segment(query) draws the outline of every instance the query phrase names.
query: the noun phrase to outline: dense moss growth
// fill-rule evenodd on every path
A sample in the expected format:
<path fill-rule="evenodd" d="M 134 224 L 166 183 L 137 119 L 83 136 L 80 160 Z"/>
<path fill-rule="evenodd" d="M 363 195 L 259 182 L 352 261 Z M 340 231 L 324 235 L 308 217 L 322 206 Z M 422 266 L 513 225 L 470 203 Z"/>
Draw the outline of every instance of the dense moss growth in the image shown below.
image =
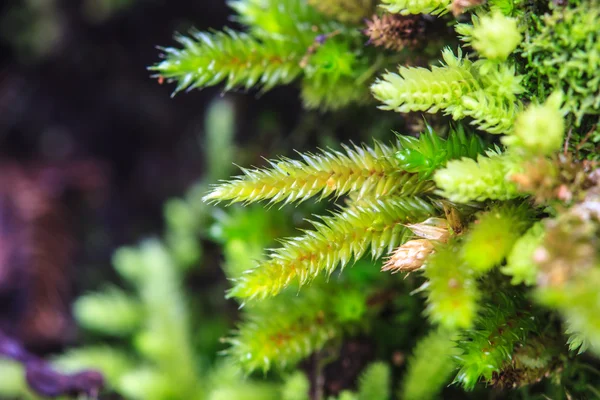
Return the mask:
<path fill-rule="evenodd" d="M 201 186 L 204 204 L 196 195 L 169 208 L 173 224 L 167 236 L 172 255 L 156 241 L 117 253 L 116 266 L 139 293 L 135 298 L 115 289 L 79 299 L 77 312 L 83 325 L 114 335 L 136 334 L 135 345 L 143 364 L 110 381 L 115 389 L 134 399 L 383 399 L 470 398 L 494 397 L 501 388 L 509 398 L 592 398 L 600 392 L 595 386 L 600 348 L 600 169 L 597 149 L 600 108 L 600 3 L 594 0 L 551 1 L 547 0 L 384 0 L 381 4 L 364 0 L 238 0 L 230 2 L 244 31 L 196 32 L 177 36 L 179 47 L 163 49 L 163 60 L 150 68 L 155 77 L 176 83 L 175 92 L 221 84 L 225 90 L 257 88 L 261 93 L 281 84 L 298 84 L 305 107 L 328 113 L 325 118 L 342 118 L 333 111 L 348 107 L 359 114 L 375 107 L 412 118 L 410 113 L 423 112 L 422 132 L 389 132 L 388 141 L 351 144 L 265 161 L 264 167 L 243 167 L 239 176 L 217 184 L 215 173 Z M 225 365 L 197 368 L 186 319 L 191 312 L 182 298 L 172 296 L 185 269 L 173 274 L 166 266 L 200 256 L 193 243 L 194 234 L 219 243 L 224 250 L 224 270 L 232 285 L 226 294 L 243 306 L 238 328 L 225 339 Z M 347 384 L 328 385 L 341 371 L 352 343 L 358 353 L 358 340 L 367 340 L 373 348 Z M 218 207 L 222 203 L 281 205 L 281 209 Z M 310 199 L 331 201 L 330 213 Z M 303 223 L 292 215 L 318 214 Z M 436 22 L 445 34 L 428 34 Z M 118 309 L 120 321 L 103 310 Z M 311 203 L 292 210 L 287 204 Z M 242 383 L 239 373 L 253 377 Z M 143 275 L 136 265 L 146 265 Z"/>

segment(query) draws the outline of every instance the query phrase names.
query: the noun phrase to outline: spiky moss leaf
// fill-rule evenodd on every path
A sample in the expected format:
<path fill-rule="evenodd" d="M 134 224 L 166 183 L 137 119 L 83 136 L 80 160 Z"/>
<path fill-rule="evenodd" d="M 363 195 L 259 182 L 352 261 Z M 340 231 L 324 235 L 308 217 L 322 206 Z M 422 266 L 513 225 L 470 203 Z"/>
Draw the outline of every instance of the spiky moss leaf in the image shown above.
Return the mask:
<path fill-rule="evenodd" d="M 285 41 L 267 38 L 259 40 L 247 34 L 227 29 L 223 32 L 210 33 L 194 31 L 188 36 L 180 35 L 175 38 L 183 48 L 164 48 L 165 60 L 150 68 L 159 76 L 179 81 L 175 92 L 213 86 L 225 81 L 225 90 L 241 87 L 245 88 L 258 87 L 265 91 L 277 85 L 291 83 L 302 71 L 299 64 L 306 49 L 305 45 L 291 39 Z"/>
<path fill-rule="evenodd" d="M 478 273 L 483 274 L 502 262 L 509 253 L 516 242 L 531 224 L 531 212 L 526 204 L 501 204 L 493 207 L 488 211 L 479 214 L 476 223 L 472 224 L 462 247 L 462 255 L 465 262 Z"/>
<path fill-rule="evenodd" d="M 357 192 L 359 197 L 379 198 L 392 194 L 406 195 L 426 192 L 431 189 L 431 185 L 419 182 L 418 177 L 399 170 L 393 157 L 397 147 L 384 145 L 376 142 L 374 147 L 343 146 L 344 152 L 333 150 L 323 151 L 319 154 L 304 153 L 299 155 L 303 161 L 282 158 L 277 161 L 269 161 L 270 169 L 242 169 L 244 174 L 215 187 L 203 200 L 208 201 L 218 201 L 229 200 L 248 203 L 268 199 L 271 204 L 281 202 L 285 204 L 305 200 L 320 193 L 320 198 L 332 195 L 339 196 L 348 192 Z"/>
<path fill-rule="evenodd" d="M 84 369 L 96 369 L 101 371 L 110 387 L 118 391 L 121 378 L 134 369 L 136 365 L 133 357 L 129 354 L 119 350 L 115 347 L 103 346 L 95 346 L 72 349 L 62 354 L 53 360 L 53 364 L 63 371 L 69 373 L 75 373 Z"/>
<path fill-rule="evenodd" d="M 450 115 L 456 120 L 468 117 L 472 119 L 471 124 L 489 133 L 500 134 L 511 132 L 516 116 L 521 111 L 522 105 L 517 96 L 525 91 L 522 85 L 523 76 L 517 74 L 514 66 L 506 63 L 498 63 L 487 60 L 479 60 L 472 65 L 477 72 L 478 80 L 481 88 L 461 98 L 454 104 L 446 109 L 446 113 Z"/>
<path fill-rule="evenodd" d="M 382 362 L 374 362 L 368 366 L 359 378 L 358 400 L 389 400 L 391 396 L 391 374 L 390 367 L 386 364 Z"/>
<path fill-rule="evenodd" d="M 549 155 L 561 149 L 563 142 L 565 130 L 565 123 L 560 108 L 562 101 L 562 92 L 554 92 L 546 101 L 543 105 L 532 104 L 523 112 L 519 114 L 515 122 L 514 133 L 503 138 L 503 143 L 507 145 L 521 150 L 529 154 L 545 155 Z"/>
<path fill-rule="evenodd" d="M 286 40 L 292 38 L 301 42 L 307 47 L 313 42 L 316 32 L 325 33 L 332 31 L 337 27 L 329 22 L 304 0 L 232 0 L 227 4 L 237 12 L 236 20 L 248 27 L 254 36 L 264 38 L 274 38 Z"/>
<path fill-rule="evenodd" d="M 450 0 L 383 0 L 381 7 L 391 13 L 400 13 L 401 15 L 416 14 L 425 14 L 442 15 L 446 13 L 452 1 Z"/>
<path fill-rule="evenodd" d="M 330 216 L 321 217 L 321 221 L 312 221 L 315 230 L 306 230 L 304 236 L 282 240 L 282 247 L 270 251 L 268 260 L 260 264 L 238 280 L 228 296 L 243 299 L 263 298 L 277 294 L 291 283 L 297 281 L 303 286 L 324 272 L 330 275 L 339 265 L 343 268 L 353 259 L 358 261 L 370 248 L 372 258 L 378 258 L 385 252 L 389 252 L 408 238 L 410 234 L 403 224 L 422 220 L 436 213 L 435 208 L 429 203 L 417 197 L 395 198 L 388 198 L 373 200 L 360 205 L 352 205 Z"/>
<path fill-rule="evenodd" d="M 500 292 L 494 294 L 498 301 L 488 301 L 483 309 L 475 327 L 463 333 L 462 337 L 458 344 L 463 353 L 455 357 L 460 368 L 454 381 L 471 391 L 480 380 L 490 381 L 495 373 L 500 372 L 505 365 L 510 362 L 515 346 L 526 342 L 528 335 L 537 330 L 536 319 L 524 308 L 526 304 L 522 298 L 515 295 Z"/>
<path fill-rule="evenodd" d="M 358 23 L 373 14 L 374 8 L 376 1 L 372 0 L 308 0 L 308 3 L 325 15 L 339 21 L 351 23 Z"/>
<path fill-rule="evenodd" d="M 446 113 L 451 115 L 456 120 L 469 117 L 473 120 L 469 123 L 475 126 L 479 129 L 494 134 L 502 134 L 510 132 L 516 116 L 520 110 L 519 104 L 499 97 L 488 90 L 478 90 L 462 97 L 461 102 L 447 108 Z"/>
<path fill-rule="evenodd" d="M 538 267 L 533 258 L 535 250 L 542 244 L 543 238 L 545 233 L 543 224 L 538 222 L 531 227 L 522 237 L 517 240 L 507 258 L 507 262 L 505 266 L 501 268 L 501 272 L 512 277 L 511 282 L 514 286 L 523 283 L 527 285 L 535 285 L 538 271 Z"/>
<path fill-rule="evenodd" d="M 427 260 L 424 274 L 428 280 L 425 286 L 427 297 L 427 305 L 426 312 L 430 320 L 450 330 L 471 327 L 477 314 L 481 295 L 477 282 L 477 274 L 462 260 L 460 248 L 456 241 L 449 244 L 440 246 Z"/>
<path fill-rule="evenodd" d="M 511 154 L 490 150 L 484 155 L 480 155 L 476 161 L 468 158 L 449 161 L 446 167 L 437 171 L 434 176 L 434 180 L 438 187 L 441 195 L 452 201 L 460 203 L 466 203 L 470 201 L 499 200 L 507 200 L 523 196 L 519 192 L 515 183 L 510 180 L 513 175 L 521 171 L 520 159 Z"/>
<path fill-rule="evenodd" d="M 539 287 L 536 291 L 535 295 L 538 302 L 548 307 L 558 310 L 569 325 L 571 331 L 579 333 L 583 339 L 589 342 L 590 349 L 600 355 L 600 292 L 598 289 L 600 286 L 600 267 L 595 267 L 576 277 L 563 285 L 546 287 Z"/>
<path fill-rule="evenodd" d="M 442 53 L 445 64 L 440 67 L 432 66 L 431 70 L 419 67 L 399 67 L 399 74 L 393 73 L 386 73 L 371 86 L 375 98 L 385 104 L 379 107 L 385 110 L 393 110 L 399 112 L 421 111 L 432 113 L 445 109 L 457 103 L 462 97 L 479 89 L 479 84 L 476 78 L 472 62 L 463 58 L 460 49 L 457 56 L 447 47 Z"/>
<path fill-rule="evenodd" d="M 400 67 L 399 74 L 391 73 L 385 74 L 370 87 L 375 97 L 384 104 L 379 108 L 398 112 L 421 111 L 432 113 L 441 111 L 457 120 L 468 117 L 472 118 L 471 124 L 490 133 L 498 134 L 508 132 L 511 128 L 516 114 L 520 109 L 520 103 L 516 101 L 516 95 L 524 90 L 520 84 L 520 77 L 515 76 L 514 68 L 494 66 L 481 62 L 475 63 L 463 58 L 460 48 L 456 57 L 448 47 L 442 53 L 445 64 L 441 67 L 432 66 L 431 70 L 418 67 Z"/>
<path fill-rule="evenodd" d="M 453 357 L 458 354 L 455 341 L 453 339 L 454 333 L 442 329 L 430 331 L 427 335 L 420 339 L 415 347 L 411 356 L 408 361 L 407 371 L 404 377 L 401 391 L 399 397 L 405 400 L 431 400 L 437 398 L 444 386 L 448 384 L 454 371 L 456 370 L 456 365 Z"/>
<path fill-rule="evenodd" d="M 575 330 L 567 319 L 566 323 L 567 327 L 564 333 L 568 336 L 567 343 L 570 351 L 575 352 L 579 355 L 587 351 L 589 347 L 589 342 L 585 336 L 581 333 Z"/>
<path fill-rule="evenodd" d="M 451 130 L 447 139 L 441 139 L 435 131 L 428 125 L 426 125 L 426 131 L 420 135 L 418 139 L 413 137 L 397 135 L 400 149 L 394 154 L 397 160 L 400 168 L 407 172 L 413 173 L 417 173 L 421 179 L 429 179 L 435 170 L 445 166 L 449 160 L 465 157 L 470 158 L 475 158 L 483 151 L 484 147 L 483 143 L 478 135 L 474 134 L 466 135 L 464 130 L 461 125 Z"/>
<path fill-rule="evenodd" d="M 247 372 L 258 370 L 265 372 L 274 367 L 281 369 L 292 366 L 312 353 L 321 349 L 326 343 L 339 335 L 340 327 L 331 316 L 323 287 L 314 287 L 305 291 L 299 296 L 284 296 L 283 301 L 272 301 L 262 307 L 250 309 L 245 320 L 238 328 L 234 335 L 226 340 L 232 346 L 224 352 L 231 360 Z"/>
<path fill-rule="evenodd" d="M 144 316 L 144 309 L 137 299 L 129 295 L 122 290 L 115 287 L 111 287 L 101 292 L 87 294 L 78 298 L 74 305 L 74 314 L 80 324 L 87 329 L 110 335 L 121 336 L 132 333 L 140 327 Z"/>

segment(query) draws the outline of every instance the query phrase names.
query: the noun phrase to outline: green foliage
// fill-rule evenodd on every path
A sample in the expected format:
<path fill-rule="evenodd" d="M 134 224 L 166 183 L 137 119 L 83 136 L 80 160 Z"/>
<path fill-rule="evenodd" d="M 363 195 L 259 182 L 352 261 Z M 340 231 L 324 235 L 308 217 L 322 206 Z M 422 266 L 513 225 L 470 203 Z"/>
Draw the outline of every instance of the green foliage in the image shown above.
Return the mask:
<path fill-rule="evenodd" d="M 462 259 L 458 243 L 451 243 L 436 249 L 435 253 L 428 259 L 424 275 L 428 280 L 425 286 L 427 293 L 427 306 L 426 311 L 430 320 L 439 324 L 443 327 L 452 330 L 459 328 L 468 328 L 472 326 L 478 311 L 480 299 L 482 295 L 477 282 L 477 274 Z"/>
<path fill-rule="evenodd" d="M 553 7 L 552 12 L 541 15 L 531 15 L 527 22 L 531 32 L 522 46 L 523 51 L 522 55 L 527 60 L 529 85 L 533 93 L 542 99 L 557 89 L 565 94 L 565 108 L 576 117 L 575 126 L 579 126 L 586 115 L 594 116 L 595 122 L 600 114 L 600 78 L 596 72 L 600 67 L 600 49 L 597 44 L 600 40 L 600 9 L 595 0 L 574 2 L 565 7 Z"/>
<path fill-rule="evenodd" d="M 382 362 L 376 362 L 369 365 L 359 378 L 359 387 L 358 400 L 390 400 L 390 384 L 391 372 L 389 366 Z"/>
<path fill-rule="evenodd" d="M 231 7 L 238 12 L 237 20 L 248 27 L 248 33 L 237 32 L 227 28 L 219 32 L 204 32 L 192 31 L 189 36 L 181 35 L 175 36 L 182 48 L 164 48 L 164 60 L 150 69 L 156 73 L 155 77 L 179 82 L 175 92 L 225 84 L 225 90 L 258 88 L 263 91 L 301 79 L 303 100 L 306 108 L 337 109 L 353 103 L 365 103 L 369 101 L 368 82 L 377 71 L 385 66 L 385 60 L 365 48 L 354 26 L 331 21 L 317 11 L 304 0 L 236 0 L 230 2 Z M 327 13 L 343 7 L 344 13 L 335 12 L 338 19 L 350 23 L 365 17 L 364 13 L 372 8 L 372 0 L 346 0 L 337 4 L 335 0 L 319 2 L 317 8 Z"/>
<path fill-rule="evenodd" d="M 524 309 L 524 301 L 518 297 L 511 297 L 501 294 L 495 303 L 487 303 L 484 307 L 481 315 L 474 329 L 466 331 L 459 342 L 459 346 L 462 351 L 456 358 L 459 368 L 455 381 L 468 390 L 472 390 L 480 379 L 490 382 L 494 374 L 500 372 L 504 365 L 511 361 L 511 355 L 515 346 L 520 343 L 525 343 L 529 334 L 536 330 L 536 320 Z"/>
<path fill-rule="evenodd" d="M 457 121 L 470 116 L 472 124 L 490 133 L 506 133 L 510 131 L 516 114 L 520 108 L 520 104 L 516 99 L 516 95 L 524 91 L 520 83 L 522 78 L 515 75 L 514 68 L 504 65 L 494 65 L 484 62 L 473 62 L 463 57 L 460 47 L 456 56 L 448 47 L 441 53 L 445 64 L 440 67 L 434 66 L 429 69 L 399 66 L 399 74 L 386 73 L 373 84 L 371 89 L 376 99 L 384 103 L 380 108 L 399 112 L 420 111 L 435 113 L 441 110 Z"/>
<path fill-rule="evenodd" d="M 383 8 L 390 13 L 400 13 L 401 15 L 416 14 L 427 14 L 440 15 L 446 13 L 451 2 L 450 0 L 383 0 Z"/>
<path fill-rule="evenodd" d="M 259 369 L 265 372 L 273 366 L 280 368 L 292 366 L 315 351 L 320 350 L 329 341 L 339 335 L 339 326 L 331 317 L 331 312 L 328 308 L 327 299 L 319 290 L 306 290 L 301 297 L 295 297 L 289 294 L 285 303 L 271 302 L 265 309 L 251 314 L 238 329 L 233 336 L 226 341 L 231 345 L 226 354 L 245 370 L 249 372 Z"/>
<path fill-rule="evenodd" d="M 151 69 L 161 76 L 170 79 L 175 79 L 179 82 L 175 91 L 213 86 L 225 81 L 227 91 L 237 87 L 249 88 L 258 85 L 265 91 L 277 85 L 290 83 L 302 72 L 299 63 L 305 48 L 299 43 L 293 46 L 279 40 L 269 39 L 258 40 L 247 34 L 227 30 L 214 33 L 192 32 L 190 37 L 180 35 L 175 38 L 183 47 L 182 49 L 165 48 L 166 59 Z"/>
<path fill-rule="evenodd" d="M 481 155 L 475 160 L 467 158 L 448 162 L 447 167 L 437 171 L 434 176 L 434 180 L 443 196 L 455 202 L 462 202 L 492 200 L 509 200 L 520 196 L 516 185 L 510 178 L 521 170 L 521 165 L 518 158 L 511 154 L 488 150 L 485 156 Z"/>
<path fill-rule="evenodd" d="M 242 167 L 243 175 L 215 187 L 203 200 L 208 201 L 218 201 L 229 200 L 246 203 L 268 199 L 271 204 L 281 202 L 285 204 L 302 201 L 319 194 L 321 199 L 331 195 L 339 196 L 351 192 L 357 192 L 359 198 L 368 196 L 375 199 L 392 195 L 413 195 L 430 191 L 433 186 L 421 183 L 416 176 L 404 172 L 397 168 L 392 157 L 397 150 L 397 146 L 388 146 L 375 142 L 374 147 L 343 146 L 344 152 L 334 150 L 324 151 L 319 154 L 300 154 L 303 162 L 286 158 L 268 162 L 271 168 L 249 170 Z"/>
<path fill-rule="evenodd" d="M 170 201 L 164 209 L 167 223 L 166 245 L 152 239 L 135 248 L 121 248 L 115 255 L 115 269 L 135 290 L 134 294 L 113 290 L 80 298 L 75 312 L 85 327 L 130 339 L 133 349 L 102 352 L 90 347 L 65 356 L 71 367 L 99 365 L 107 371 L 111 386 L 130 399 L 267 399 L 306 400 L 310 394 L 334 400 L 389 400 L 393 370 L 381 362 L 365 367 L 358 382 L 340 383 L 329 372 L 355 358 L 392 360 L 400 367 L 403 354 L 412 354 L 407 369 L 394 368 L 393 377 L 401 382 L 400 398 L 429 399 L 437 397 L 456 369 L 459 389 L 473 390 L 479 382 L 498 388 L 521 388 L 522 398 L 583 398 L 590 393 L 589 360 L 578 357 L 575 351 L 598 354 L 600 346 L 598 237 L 600 232 L 598 164 L 594 163 L 597 139 L 598 93 L 598 8 L 592 0 L 573 0 L 564 5 L 521 1 L 384 0 L 380 7 L 411 24 L 397 24 L 395 34 L 428 45 L 437 40 L 450 47 L 458 44 L 443 26 L 448 21 L 465 43 L 454 52 L 445 47 L 439 66 L 407 47 L 396 53 L 367 46 L 357 24 L 373 10 L 371 0 L 236 0 L 230 3 L 246 33 L 229 30 L 178 37 L 182 49 L 165 48 L 166 58 L 152 69 L 162 78 L 179 81 L 176 91 L 222 84 L 225 90 L 259 88 L 263 91 L 298 80 L 305 106 L 323 111 L 370 102 L 369 89 L 384 111 L 442 113 L 482 132 L 446 125 L 448 117 L 429 121 L 448 135 L 440 137 L 426 120 L 420 136 L 399 135 L 393 144 L 353 145 L 269 161 L 263 168 L 242 169 L 242 175 L 213 187 L 204 201 L 280 204 L 281 210 L 232 207 L 225 211 L 200 203 L 200 196 L 209 189 L 205 181 L 196 185 L 184 199 Z M 182 289 L 184 274 L 202 258 L 200 240 L 213 240 L 223 248 L 225 274 L 234 284 L 227 294 L 244 305 L 236 330 L 225 340 L 227 362 L 213 365 L 201 349 L 220 347 L 216 343 L 200 345 L 223 333 L 215 328 L 224 317 L 206 318 L 205 303 L 217 301 L 210 290 L 187 297 Z M 211 111 L 207 157 L 210 182 L 227 177 L 230 160 L 238 158 L 232 146 L 231 107 L 224 103 Z M 417 260 L 414 275 L 402 281 L 379 273 L 382 256 Z M 460 13 L 477 6 L 469 24 L 446 18 L 439 23 L 416 14 Z M 337 202 L 335 212 L 323 215 L 324 206 L 292 209 L 286 205 L 328 197 Z M 366 339 L 374 346 L 364 358 L 355 335 Z M 372 77 L 401 60 L 397 73 L 386 72 L 372 84 Z M 303 234 L 273 243 L 277 237 L 287 237 L 298 224 Z M 352 263 L 356 265 L 334 279 L 330 275 Z M 485 146 L 486 134 L 505 135 Z M 268 379 L 242 378 L 260 370 Z M 192 339 L 192 326 L 209 339 Z M 195 323 L 188 299 L 203 319 Z M 301 220 L 309 213 L 316 214 L 309 226 Z M 525 387 L 551 377 L 531 391 Z M 408 295 L 423 291 L 426 300 Z M 415 128 L 410 116 L 404 126 Z"/>
<path fill-rule="evenodd" d="M 596 354 L 600 354 L 600 312 L 599 314 L 600 294 L 597 289 L 600 282 L 600 269 L 596 267 L 563 286 L 538 288 L 536 295 L 537 300 L 542 304 L 559 310 L 563 316 L 568 322 L 570 331 L 580 335 L 571 340 L 573 348 L 578 347 L 585 342 L 588 342 L 590 347 Z"/>
<path fill-rule="evenodd" d="M 87 329 L 98 331 L 102 333 L 120 336 L 130 334 L 138 329 L 143 319 L 143 309 L 141 305 L 137 300 L 123 291 L 114 287 L 106 289 L 102 292 L 85 295 L 79 298 L 74 305 L 74 313 L 80 324 Z"/>
<path fill-rule="evenodd" d="M 310 383 L 304 373 L 298 371 L 286 378 L 284 385 L 282 389 L 282 400 L 309 400 L 308 394 L 310 389 Z"/>
<path fill-rule="evenodd" d="M 278 1 L 266 0 L 233 0 L 228 3 L 231 8 L 237 12 L 236 20 L 247 26 L 251 33 L 256 37 L 286 40 L 292 38 L 306 46 L 312 45 L 314 27 L 318 27 L 318 31 L 325 32 L 334 29 L 335 24 L 330 23 L 304 1 L 292 0 L 282 0 Z"/>
<path fill-rule="evenodd" d="M 315 231 L 306 231 L 304 236 L 282 240 L 282 247 L 272 250 L 267 260 L 237 280 L 233 289 L 229 292 L 229 296 L 244 299 L 264 298 L 275 295 L 295 280 L 301 285 L 308 283 L 324 271 L 330 275 L 339 265 L 343 268 L 353 259 L 358 261 L 370 249 L 372 258 L 379 258 L 384 252 L 388 252 L 406 240 L 408 233 L 403 224 L 418 221 L 435 212 L 434 207 L 419 197 L 409 197 L 403 198 L 387 197 L 380 200 L 369 201 L 364 204 L 352 205 L 330 216 L 321 217 L 321 221 L 312 221 Z"/>
<path fill-rule="evenodd" d="M 462 248 L 463 258 L 467 264 L 479 273 L 487 272 L 496 265 L 500 264 L 509 253 L 515 243 L 530 225 L 531 213 L 525 205 L 506 205 L 494 206 L 488 211 L 479 215 L 476 222 L 465 238 L 465 242 Z"/>
<path fill-rule="evenodd" d="M 143 329 L 136 335 L 136 346 L 141 354 L 154 364 L 154 368 L 146 368 L 134 372 L 122 383 L 126 389 L 135 386 L 136 396 L 150 396 L 145 398 L 161 398 L 152 392 L 167 390 L 175 395 L 191 399 L 196 398 L 199 390 L 196 374 L 196 362 L 193 355 L 185 302 L 180 295 L 180 277 L 164 247 L 157 241 L 147 241 L 140 246 L 139 250 L 129 249 L 121 249 L 115 256 L 115 268 L 119 271 L 127 271 L 126 278 L 130 279 L 137 289 L 141 300 L 146 310 L 147 316 Z M 123 257 L 124 251 L 128 251 L 128 257 Z M 165 382 L 165 387 L 159 387 L 161 382 Z M 143 387 L 150 384 L 148 388 Z"/>
<path fill-rule="evenodd" d="M 561 114 L 560 108 L 562 100 L 562 95 L 559 91 L 549 97 L 543 105 L 531 105 L 516 118 L 513 135 L 507 136 L 503 138 L 504 144 L 523 150 L 529 153 L 544 155 L 549 155 L 561 149 L 564 137 L 564 120 Z"/>
<path fill-rule="evenodd" d="M 24 399 L 35 399 L 34 395 L 28 390 L 24 375 L 24 373 L 22 365 L 12 360 L 8 360 L 0 359 L 0 377 L 1 375 L 0 395 L 4 398 L 16 398 L 20 396 Z"/>
<path fill-rule="evenodd" d="M 470 158 L 476 158 L 483 150 L 483 144 L 480 138 L 476 135 L 467 135 L 461 124 L 455 129 L 451 129 L 446 140 L 442 139 L 428 124 L 425 132 L 420 135 L 418 139 L 408 136 L 396 135 L 400 144 L 400 149 L 394 154 L 397 160 L 400 168 L 407 172 L 413 173 L 417 173 L 421 179 L 428 179 L 436 170 L 445 166 L 449 160 L 465 157 Z"/>
<path fill-rule="evenodd" d="M 514 244 L 513 248 L 508 256 L 506 265 L 501 268 L 501 272 L 512 277 L 511 283 L 515 285 L 523 283 L 527 285 L 534 285 L 536 282 L 538 268 L 534 261 L 534 253 L 541 243 L 543 239 L 544 231 L 544 226 L 540 223 L 536 223 Z"/>
<path fill-rule="evenodd" d="M 371 87 L 375 97 L 384 103 L 381 109 L 392 110 L 399 112 L 422 111 L 433 113 L 439 110 L 448 108 L 459 101 L 461 97 L 475 91 L 478 87 L 473 68 L 473 64 L 470 60 L 463 58 L 461 50 L 456 56 L 448 47 L 443 52 L 443 59 L 445 63 L 440 67 L 434 66 L 429 69 L 399 66 L 399 74 L 387 73 Z"/>
<path fill-rule="evenodd" d="M 435 399 L 444 386 L 448 384 L 452 375 L 456 368 L 454 358 L 458 353 L 452 332 L 440 329 L 430 331 L 427 335 L 421 338 L 415 347 L 412 355 L 408 362 L 408 368 L 399 397 L 408 400 L 422 400 Z"/>
<path fill-rule="evenodd" d="M 508 17 L 496 9 L 490 13 L 480 17 L 474 14 L 472 16 L 472 25 L 464 24 L 457 24 L 456 31 L 462 36 L 461 39 L 472 46 L 478 53 L 482 57 L 495 61 L 505 61 L 521 42 L 522 38 L 517 25 L 518 23 L 517 19 Z"/>

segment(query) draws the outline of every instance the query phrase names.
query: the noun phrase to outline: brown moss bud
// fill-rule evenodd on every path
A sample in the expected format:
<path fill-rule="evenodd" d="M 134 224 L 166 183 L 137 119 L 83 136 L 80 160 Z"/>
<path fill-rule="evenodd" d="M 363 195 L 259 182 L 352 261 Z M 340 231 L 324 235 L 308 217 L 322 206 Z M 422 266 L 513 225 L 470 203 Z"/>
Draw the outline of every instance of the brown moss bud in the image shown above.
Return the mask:
<path fill-rule="evenodd" d="M 396 249 L 387 261 L 382 268 L 382 271 L 391 271 L 392 273 L 403 272 L 411 272 L 421 268 L 423 265 L 427 257 L 434 251 L 434 247 L 432 241 L 425 239 L 415 239 L 407 242 Z"/>
<path fill-rule="evenodd" d="M 421 16 L 415 15 L 405 16 L 394 14 L 386 14 L 381 17 L 373 16 L 371 20 L 366 21 L 367 27 L 363 33 L 370 38 L 368 42 L 378 47 L 382 47 L 392 50 L 399 51 L 407 47 L 412 48 L 416 47 L 419 43 L 425 31 L 425 23 Z"/>

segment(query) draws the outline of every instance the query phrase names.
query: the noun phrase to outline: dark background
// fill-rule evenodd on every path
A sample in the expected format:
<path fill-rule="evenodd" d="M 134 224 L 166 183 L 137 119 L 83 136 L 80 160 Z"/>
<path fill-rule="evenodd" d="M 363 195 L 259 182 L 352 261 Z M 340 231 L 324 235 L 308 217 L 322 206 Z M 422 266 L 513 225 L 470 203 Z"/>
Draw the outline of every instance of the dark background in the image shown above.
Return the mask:
<path fill-rule="evenodd" d="M 162 206 L 167 198 L 183 195 L 190 185 L 202 176 L 204 164 L 201 146 L 205 109 L 210 102 L 222 95 L 218 87 L 171 97 L 172 85 L 159 85 L 146 68 L 160 60 L 158 46 L 174 45 L 173 33 L 187 31 L 193 26 L 201 30 L 218 29 L 226 24 L 235 27 L 229 19 L 230 11 L 223 0 L 20 0 L 0 2 L 0 329 L 19 338 L 32 349 L 55 350 L 75 339 L 62 326 L 53 330 L 43 324 L 43 308 L 54 321 L 60 313 L 69 320 L 69 304 L 77 294 L 93 289 L 114 277 L 110 261 L 114 249 L 125 244 L 133 244 L 150 235 L 160 235 L 163 221 Z M 255 148 L 256 157 L 269 156 L 277 149 L 299 143 L 286 139 L 297 125 L 301 109 L 296 88 L 280 88 L 261 96 L 254 93 L 227 93 L 236 110 L 237 141 L 242 145 Z M 47 203 L 52 211 L 43 221 L 31 217 L 38 202 Z M 40 250 L 43 259 L 32 259 L 30 253 Z"/>

